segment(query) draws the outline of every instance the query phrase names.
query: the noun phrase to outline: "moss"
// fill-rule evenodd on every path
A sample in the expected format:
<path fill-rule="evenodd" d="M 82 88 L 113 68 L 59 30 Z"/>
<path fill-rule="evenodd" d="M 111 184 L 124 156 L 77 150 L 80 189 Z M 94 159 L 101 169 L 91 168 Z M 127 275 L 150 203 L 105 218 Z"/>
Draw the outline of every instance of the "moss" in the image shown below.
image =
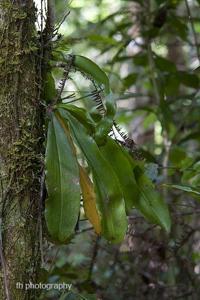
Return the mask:
<path fill-rule="evenodd" d="M 0 26 L 0 80 L 1 84 L 0 89 L 0 172 L 3 177 L 1 181 L 1 189 L 0 194 L 1 200 L 0 205 L 3 222 L 3 244 L 5 256 L 8 267 L 8 274 L 12 299 L 37 299 L 32 290 L 27 294 L 21 290 L 17 290 L 15 285 L 17 281 L 37 280 L 39 269 L 40 252 L 38 250 L 39 244 L 38 221 L 38 215 L 40 203 L 40 176 L 42 168 L 43 152 L 43 131 L 40 102 L 39 96 L 40 84 L 37 73 L 38 71 L 36 53 L 37 49 L 36 32 L 34 27 L 35 15 L 35 9 L 31 1 L 23 1 L 26 5 L 21 7 L 18 1 L 3 0 L 0 4 L 0 11 L 3 10 L 3 27 Z M 0 299 L 5 299 L 3 285 L 0 285 Z M 3 275 L 0 274 L 0 281 Z"/>

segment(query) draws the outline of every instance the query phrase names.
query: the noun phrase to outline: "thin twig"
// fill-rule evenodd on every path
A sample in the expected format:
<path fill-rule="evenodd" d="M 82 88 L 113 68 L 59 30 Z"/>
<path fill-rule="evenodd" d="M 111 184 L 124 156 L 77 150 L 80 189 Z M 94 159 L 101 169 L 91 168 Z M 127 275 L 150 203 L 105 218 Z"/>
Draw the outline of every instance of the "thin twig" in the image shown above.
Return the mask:
<path fill-rule="evenodd" d="M 59 99 L 60 99 L 65 86 L 65 84 L 68 78 L 68 76 L 74 61 L 74 55 L 69 55 L 69 60 L 68 64 L 66 64 L 64 71 L 63 79 L 60 81 L 59 85 L 59 89 L 57 97 L 54 104 L 56 104 Z"/>
<path fill-rule="evenodd" d="M 157 104 L 159 105 L 160 101 L 160 95 L 158 86 L 157 81 L 155 75 L 155 66 L 153 57 L 153 53 L 151 45 L 151 43 L 149 40 L 148 43 L 147 47 L 148 53 L 148 58 L 150 69 L 150 76 L 152 81 L 154 93 Z"/>
<path fill-rule="evenodd" d="M 91 280 L 92 279 L 92 275 L 94 267 L 95 261 L 96 263 L 96 258 L 98 254 L 99 244 L 100 238 L 99 235 L 96 239 L 93 251 L 93 253 L 89 269 L 88 276 L 88 280 Z"/>
<path fill-rule="evenodd" d="M 39 228 L 39 239 L 40 249 L 41 257 L 41 261 L 42 267 L 44 264 L 44 260 L 43 243 L 43 236 L 42 219 L 42 211 L 43 203 L 45 195 L 44 191 L 45 187 L 45 174 L 44 170 L 43 170 L 41 178 L 40 187 L 40 191 L 39 208 L 38 218 Z"/>
<path fill-rule="evenodd" d="M 54 36 L 57 35 L 58 32 L 61 26 L 65 21 L 68 16 L 69 16 L 70 12 L 69 10 L 63 17 L 56 28 L 54 30 Z"/>

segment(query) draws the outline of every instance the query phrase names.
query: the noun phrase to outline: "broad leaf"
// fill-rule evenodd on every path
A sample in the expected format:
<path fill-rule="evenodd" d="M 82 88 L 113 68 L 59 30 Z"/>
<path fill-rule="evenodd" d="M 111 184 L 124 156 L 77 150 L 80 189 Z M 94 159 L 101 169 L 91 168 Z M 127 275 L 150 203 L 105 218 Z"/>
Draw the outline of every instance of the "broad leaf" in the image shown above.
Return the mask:
<path fill-rule="evenodd" d="M 90 134 L 94 132 L 95 130 L 95 123 L 91 116 L 90 115 L 85 109 L 78 107 L 74 106 L 76 105 L 67 104 L 63 104 L 63 103 L 56 106 L 67 110 L 74 116 L 74 117 L 88 129 L 88 131 Z"/>
<path fill-rule="evenodd" d="M 134 84 L 135 84 L 136 81 L 138 77 L 138 74 L 136 73 L 132 73 L 130 74 L 126 77 L 123 79 L 124 89 L 128 89 L 129 88 Z"/>
<path fill-rule="evenodd" d="M 156 67 L 161 71 L 166 72 L 170 72 L 168 73 L 172 72 L 173 73 L 177 71 L 176 66 L 173 62 L 167 59 L 160 56 L 156 56 L 154 60 L 155 62 Z"/>
<path fill-rule="evenodd" d="M 48 193 L 48 199 L 46 202 L 45 216 L 49 232 L 54 239 L 60 242 L 65 242 L 73 233 L 78 218 L 80 205 L 79 169 L 72 143 L 70 137 L 69 128 L 65 122 L 64 126 L 62 120 L 58 119 L 53 113 L 49 123 L 46 154 L 46 185 Z"/>
<path fill-rule="evenodd" d="M 83 153 L 88 163 L 91 168 L 96 185 L 98 191 L 100 191 L 98 200 L 98 207 L 101 214 L 102 229 L 102 233 L 105 238 L 113 242 L 118 242 L 122 241 L 125 235 L 127 227 L 127 221 L 123 196 L 118 179 L 115 174 L 111 166 L 105 159 L 101 153 L 96 143 L 92 137 L 87 135 L 85 128 L 71 115 L 65 110 L 59 109 L 60 114 L 68 121 L 73 134 L 76 140 L 78 145 Z"/>
<path fill-rule="evenodd" d="M 105 145 L 105 146 L 100 147 L 101 152 L 106 160 L 111 164 L 119 180 L 124 197 L 125 200 L 126 210 L 128 212 L 134 207 L 134 203 L 138 201 L 137 199 L 139 195 L 137 186 L 134 175 L 132 166 L 127 158 L 126 153 L 125 155 L 125 150 L 117 144 L 117 142 L 110 138 L 109 137 Z"/>
<path fill-rule="evenodd" d="M 146 219 L 153 223 L 155 223 L 161 226 L 168 232 L 170 231 L 171 223 L 171 221 L 167 205 L 163 200 L 159 194 L 155 189 L 153 184 L 150 179 L 146 176 L 144 172 L 140 166 L 136 166 L 134 169 L 135 176 L 139 191 L 140 195 L 138 203 L 135 204 L 135 207 L 143 214 Z"/>
<path fill-rule="evenodd" d="M 96 233 L 99 234 L 101 233 L 101 222 L 99 214 L 97 210 L 96 201 L 96 197 L 92 181 L 90 179 L 85 169 L 81 166 L 79 166 L 80 174 L 80 181 L 82 193 L 83 201 L 83 205 L 85 213 L 86 216 L 94 228 Z"/>
<path fill-rule="evenodd" d="M 83 56 L 77 55 L 76 54 L 74 61 L 75 67 L 86 74 L 94 80 L 99 84 L 104 86 L 105 93 L 108 94 L 110 93 L 110 89 L 109 80 L 105 72 L 94 62 L 88 58 Z"/>
<path fill-rule="evenodd" d="M 182 84 L 189 87 L 197 89 L 198 87 L 199 89 L 199 79 L 197 75 L 181 71 L 179 71 L 178 74 L 178 76 Z"/>

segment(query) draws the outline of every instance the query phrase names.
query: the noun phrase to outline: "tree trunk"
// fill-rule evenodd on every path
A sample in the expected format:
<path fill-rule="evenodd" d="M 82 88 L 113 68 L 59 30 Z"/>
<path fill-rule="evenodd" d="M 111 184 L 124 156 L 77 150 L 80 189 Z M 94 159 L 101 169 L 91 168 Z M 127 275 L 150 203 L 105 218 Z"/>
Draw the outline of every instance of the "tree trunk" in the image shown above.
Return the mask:
<path fill-rule="evenodd" d="M 0 214 L 1 221 L 0 236 L 0 256 L 1 260 L 0 279 L 0 299 L 11 299 L 15 300 L 30 299 L 37 299 L 36 294 L 37 290 L 24 290 L 25 283 L 30 281 L 34 283 L 38 282 L 38 277 L 40 266 L 40 257 L 39 236 L 41 220 L 40 219 L 40 181 L 42 170 L 42 150 L 43 146 L 40 100 L 39 102 L 40 80 L 40 71 L 38 67 L 38 52 L 35 27 L 35 8 L 32 0 L 0 0 L 0 7 L 0 119 Z"/>

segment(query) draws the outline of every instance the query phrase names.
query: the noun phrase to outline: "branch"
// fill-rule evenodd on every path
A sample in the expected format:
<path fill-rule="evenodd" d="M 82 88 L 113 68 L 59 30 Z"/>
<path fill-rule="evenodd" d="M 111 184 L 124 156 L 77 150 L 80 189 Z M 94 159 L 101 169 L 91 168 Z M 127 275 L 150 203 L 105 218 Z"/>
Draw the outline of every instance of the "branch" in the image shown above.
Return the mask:
<path fill-rule="evenodd" d="M 190 9 L 189 5 L 188 0 L 185 0 L 185 3 L 188 15 L 188 18 L 191 25 L 192 33 L 193 31 L 194 41 L 197 53 L 197 57 L 199 61 L 200 64 L 200 53 L 199 49 L 197 36 L 194 26 L 194 24 Z"/>
<path fill-rule="evenodd" d="M 99 246 L 99 242 L 100 238 L 99 235 L 96 239 L 93 251 L 93 253 L 89 269 L 88 276 L 88 280 L 91 280 L 92 279 L 92 275 L 94 267 L 95 261 L 96 263 L 96 258 L 98 254 Z"/>
<path fill-rule="evenodd" d="M 47 17 L 46 26 L 47 32 L 51 35 L 53 34 L 55 22 L 55 4 L 54 0 L 48 0 L 47 5 Z"/>

